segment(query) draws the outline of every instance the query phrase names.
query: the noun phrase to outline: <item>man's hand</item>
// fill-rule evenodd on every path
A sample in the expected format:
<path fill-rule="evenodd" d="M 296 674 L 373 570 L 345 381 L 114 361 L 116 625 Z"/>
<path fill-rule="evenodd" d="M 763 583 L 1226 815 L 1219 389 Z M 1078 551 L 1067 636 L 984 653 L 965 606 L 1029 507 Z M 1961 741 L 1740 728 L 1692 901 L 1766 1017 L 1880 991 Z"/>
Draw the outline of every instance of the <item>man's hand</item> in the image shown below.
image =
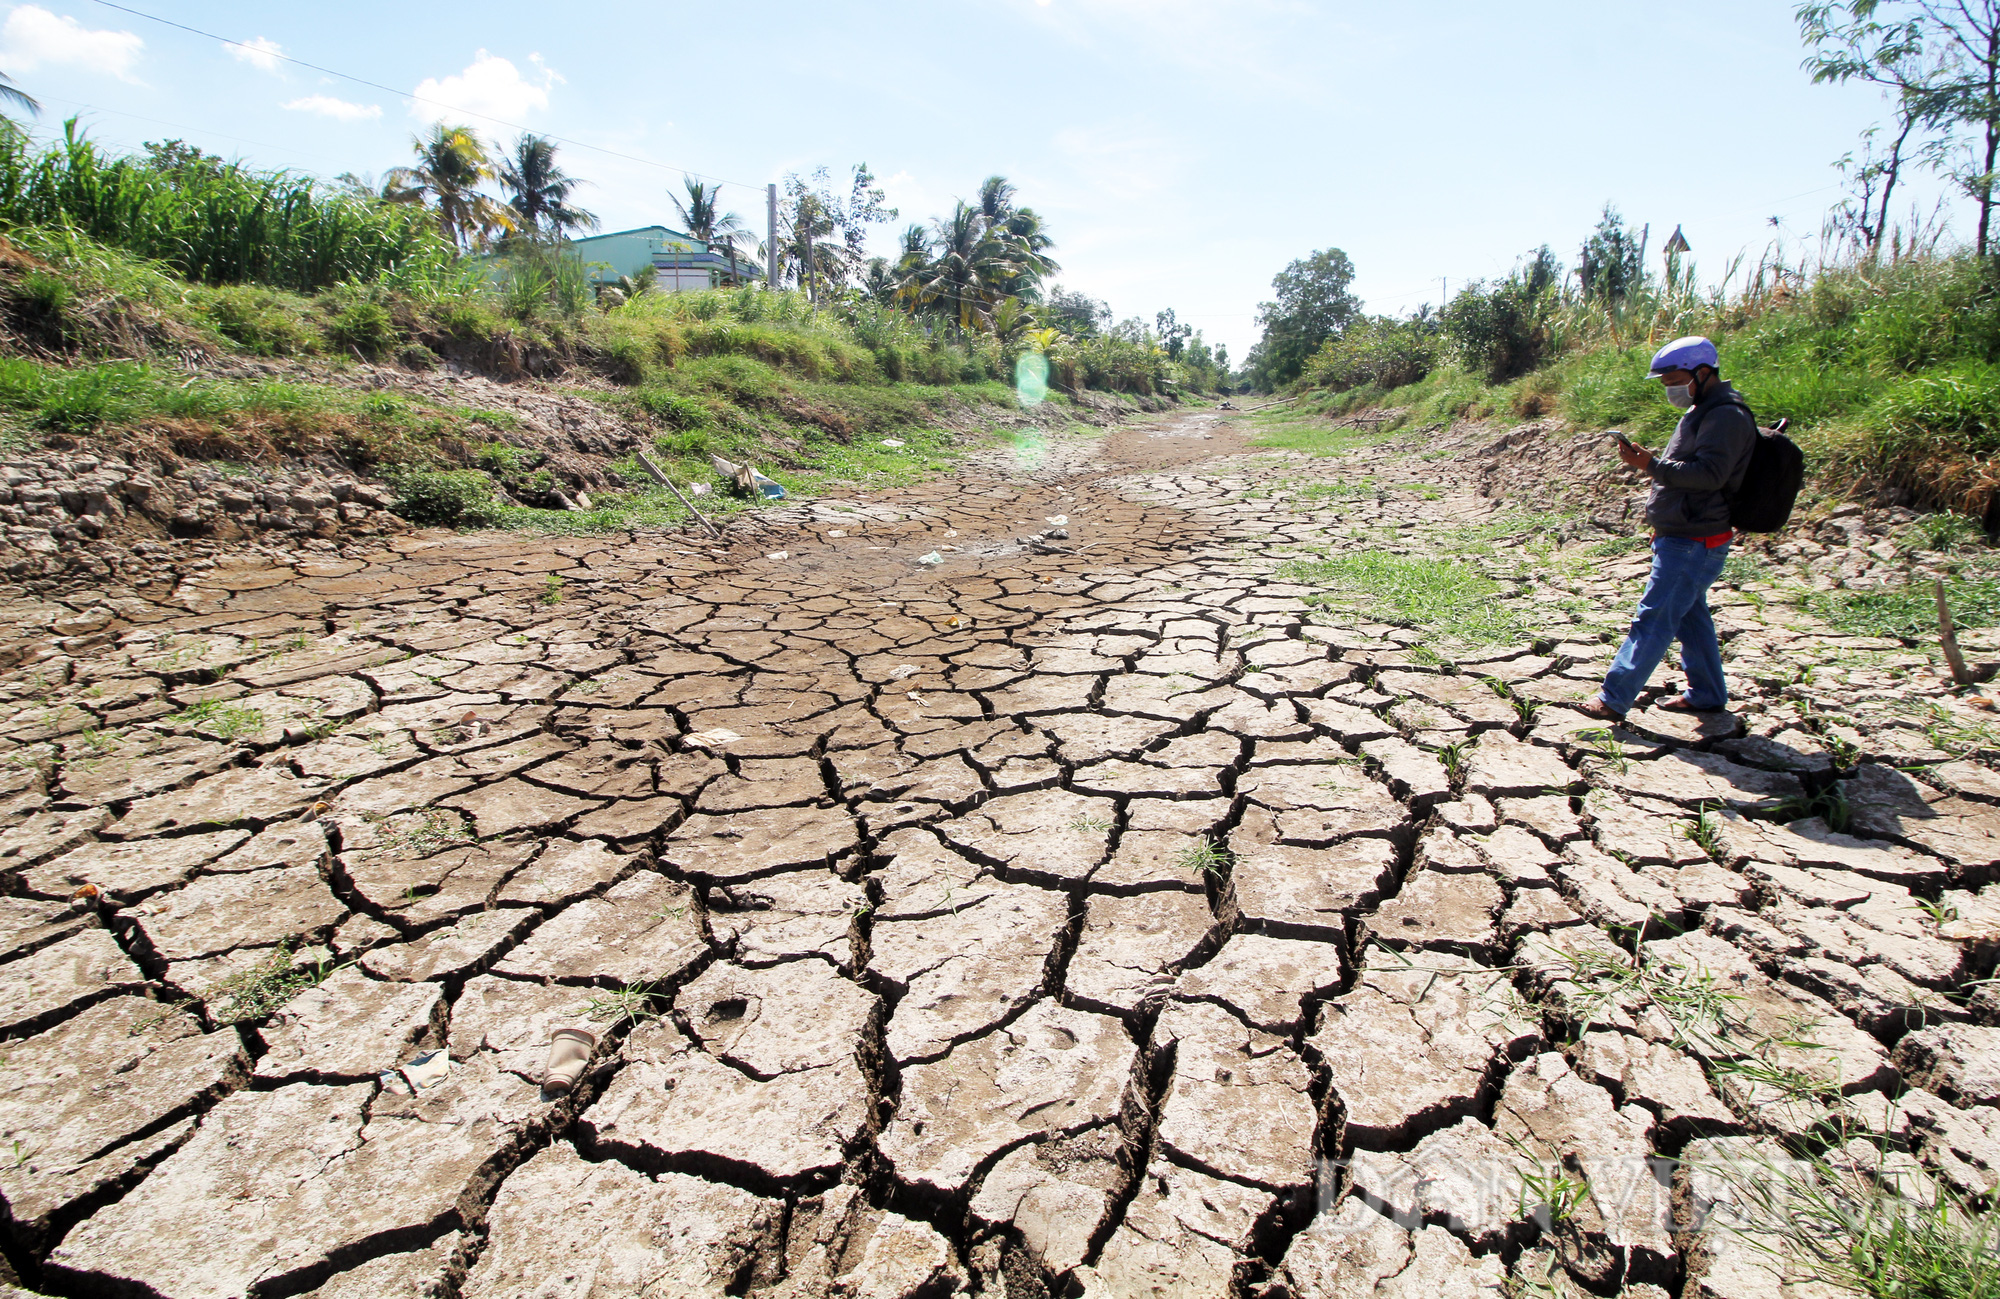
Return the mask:
<path fill-rule="evenodd" d="M 1622 462 L 1630 468 L 1644 470 L 1650 466 L 1654 458 L 1651 452 L 1643 447 L 1631 442 L 1619 441 L 1617 445 L 1617 452 Z"/>

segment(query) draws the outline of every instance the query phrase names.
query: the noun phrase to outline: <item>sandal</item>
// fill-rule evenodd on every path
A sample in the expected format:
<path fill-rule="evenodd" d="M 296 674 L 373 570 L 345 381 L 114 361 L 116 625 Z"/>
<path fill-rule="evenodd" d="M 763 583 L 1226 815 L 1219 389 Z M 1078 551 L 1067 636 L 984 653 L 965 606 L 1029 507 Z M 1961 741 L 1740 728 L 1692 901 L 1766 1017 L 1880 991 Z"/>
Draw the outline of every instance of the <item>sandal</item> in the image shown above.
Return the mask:
<path fill-rule="evenodd" d="M 1625 713 L 1613 710 L 1600 699 L 1591 701 L 1589 703 L 1575 706 L 1575 710 L 1586 716 L 1598 720 L 1621 724 L 1625 719 Z"/>
<path fill-rule="evenodd" d="M 1697 708 L 1688 701 L 1684 695 L 1655 705 L 1660 711 L 1693 714 L 1708 714 L 1726 712 L 1727 708 Z"/>

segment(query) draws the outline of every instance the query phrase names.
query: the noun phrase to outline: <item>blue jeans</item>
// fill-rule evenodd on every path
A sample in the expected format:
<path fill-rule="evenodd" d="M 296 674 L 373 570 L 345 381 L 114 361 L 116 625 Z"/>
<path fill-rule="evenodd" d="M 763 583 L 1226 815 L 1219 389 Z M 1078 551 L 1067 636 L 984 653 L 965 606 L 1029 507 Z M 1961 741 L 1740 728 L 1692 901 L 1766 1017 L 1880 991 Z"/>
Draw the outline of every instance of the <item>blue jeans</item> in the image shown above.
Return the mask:
<path fill-rule="evenodd" d="M 1653 567 L 1629 632 L 1605 678 L 1600 697 L 1604 704 L 1621 714 L 1630 708 L 1672 641 L 1678 639 L 1687 680 L 1686 698 L 1691 707 L 1719 710 L 1727 705 L 1727 693 L 1720 648 L 1706 598 L 1708 589 L 1720 574 L 1730 550 L 1727 544 L 1711 548 L 1695 538 L 1658 537 L 1652 542 Z"/>

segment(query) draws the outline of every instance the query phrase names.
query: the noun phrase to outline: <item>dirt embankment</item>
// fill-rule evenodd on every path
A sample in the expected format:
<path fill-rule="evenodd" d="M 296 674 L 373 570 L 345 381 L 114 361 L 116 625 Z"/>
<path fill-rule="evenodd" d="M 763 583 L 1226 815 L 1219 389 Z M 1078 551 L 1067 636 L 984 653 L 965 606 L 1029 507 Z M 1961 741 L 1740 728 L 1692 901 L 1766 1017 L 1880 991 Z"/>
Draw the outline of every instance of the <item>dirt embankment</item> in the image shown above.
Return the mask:
<path fill-rule="evenodd" d="M 410 530 L 390 509 L 396 496 L 379 465 L 336 438 L 280 439 L 265 435 L 254 420 L 223 429 L 177 421 L 142 421 L 84 437 L 54 436 L 43 446 L 0 459 L 0 575 L 41 593 L 76 584 L 164 580 L 174 567 L 251 543 L 277 550 L 329 551 Z M 627 484 L 613 466 L 649 444 L 663 430 L 647 418 L 621 413 L 609 399 L 617 389 L 598 376 L 574 371 L 553 379 L 494 377 L 451 362 L 427 372 L 367 363 L 334 366 L 299 361 L 190 355 L 190 384 L 213 379 L 343 389 L 380 397 L 412 412 L 448 412 L 462 424 L 460 434 L 430 437 L 429 450 L 447 463 L 473 465 L 482 447 L 498 443 L 528 453 L 547 488 L 526 505 L 566 508 Z M 1100 394 L 1082 393 L 1063 405 L 1024 411 L 960 401 L 934 408 L 935 423 L 959 433 L 1056 428 L 1076 422 L 1105 426 L 1134 415 L 1131 404 Z M 784 464 L 804 448 L 795 440 L 774 433 L 765 437 L 773 463 Z M 1143 410 L 1169 408 L 1173 403 L 1155 398 L 1140 403 Z"/>

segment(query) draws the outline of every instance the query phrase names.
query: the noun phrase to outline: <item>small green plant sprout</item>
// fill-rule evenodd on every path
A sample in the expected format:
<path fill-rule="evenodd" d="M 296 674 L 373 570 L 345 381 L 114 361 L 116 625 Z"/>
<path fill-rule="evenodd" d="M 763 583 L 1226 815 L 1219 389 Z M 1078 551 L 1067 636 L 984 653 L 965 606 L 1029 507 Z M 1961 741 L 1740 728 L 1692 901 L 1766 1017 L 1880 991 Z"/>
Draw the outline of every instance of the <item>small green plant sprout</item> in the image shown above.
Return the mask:
<path fill-rule="evenodd" d="M 1595 757 L 1608 769 L 1619 775 L 1625 775 L 1629 769 L 1629 760 L 1624 746 L 1611 729 L 1602 727 L 1585 729 L 1574 732 L 1574 738 L 1591 746 Z"/>
<path fill-rule="evenodd" d="M 1176 865 L 1182 870 L 1193 873 L 1220 876 L 1229 859 L 1227 852 L 1203 836 L 1181 851 L 1176 858 Z"/>
<path fill-rule="evenodd" d="M 1508 683 L 1496 676 L 1488 676 L 1480 678 L 1481 683 L 1488 687 L 1494 694 L 1504 700 L 1509 700 L 1513 699 L 1513 693 Z"/>
<path fill-rule="evenodd" d="M 1816 817 L 1822 819 L 1834 833 L 1846 834 L 1852 827 L 1852 810 L 1846 795 L 1837 783 L 1819 790 L 1789 797 L 1768 805 L 1767 818 L 1783 823 Z"/>
<path fill-rule="evenodd" d="M 1449 779 L 1455 782 L 1461 778 L 1469 762 L 1469 758 L 1466 741 L 1458 741 L 1443 746 L 1438 752 L 1438 757 L 1444 768 Z"/>
<path fill-rule="evenodd" d="M 1847 1292 L 1890 1299 L 1991 1299 L 2000 1293 L 2000 1208 L 1966 1199 L 1925 1176 L 1913 1176 L 1900 1152 L 1882 1151 L 1870 1159 L 1862 1140 L 1844 1148 L 1854 1153 L 1843 1159 L 1755 1159 L 1722 1165 L 1691 1165 L 1689 1170 L 1715 1187 L 1729 1200 L 1740 1240 L 1772 1258 L 1772 1270 L 1826 1282 Z"/>
<path fill-rule="evenodd" d="M 1838 734 L 1829 731 L 1821 734 L 1820 738 L 1832 757 L 1836 767 L 1841 770 L 1849 770 L 1857 766 L 1862 759 L 1863 753 L 1858 744 Z"/>
<path fill-rule="evenodd" d="M 1714 861 L 1721 862 L 1726 855 L 1720 838 L 1721 822 L 1712 806 L 1704 803 L 1700 806 L 1696 819 L 1682 823 L 1682 833 Z"/>
<path fill-rule="evenodd" d="M 295 960 L 293 947 L 287 942 L 279 944 L 265 960 L 224 980 L 209 1001 L 216 1023 L 223 1024 L 259 1021 L 273 1014 L 301 991 L 322 982 L 337 969 L 331 962 L 301 963 Z"/>
<path fill-rule="evenodd" d="M 1067 828 L 1073 832 L 1087 834 L 1108 833 L 1112 828 L 1112 821 L 1107 817 L 1088 815 L 1080 815 L 1069 822 Z"/>
<path fill-rule="evenodd" d="M 565 581 L 559 574 L 550 573 L 546 577 L 540 600 L 543 604 L 551 606 L 561 603 L 564 597 Z"/>
<path fill-rule="evenodd" d="M 1959 919 L 1959 914 L 1955 905 L 1947 902 L 1932 900 L 1914 896 L 1913 901 L 1930 916 L 1935 923 L 1942 925 Z"/>
<path fill-rule="evenodd" d="M 1521 1181 L 1517 1211 L 1520 1217 L 1532 1219 L 1545 1233 L 1573 1219 L 1590 1190 L 1588 1180 L 1558 1163 L 1549 1163 L 1533 1157 L 1516 1139 L 1517 1148 L 1527 1158 L 1520 1173 Z"/>
<path fill-rule="evenodd" d="M 637 1023 L 660 1017 L 660 1011 L 654 999 L 654 984 L 645 982 L 626 983 L 616 990 L 607 991 L 585 1003 L 578 1012 L 591 1021 L 605 1024 L 613 1030 L 625 1023 Z"/>
<path fill-rule="evenodd" d="M 186 725 L 226 741 L 233 741 L 262 730 L 266 724 L 265 716 L 260 710 L 219 700 L 206 700 L 193 705 L 166 720 L 171 724 Z"/>
<path fill-rule="evenodd" d="M 33 1149 L 27 1145 L 23 1139 L 17 1137 L 11 1143 L 11 1161 L 14 1168 L 24 1167 L 32 1157 Z"/>
<path fill-rule="evenodd" d="M 473 837 L 463 814 L 454 810 L 434 807 L 412 815 L 387 836 L 389 845 L 419 857 L 429 856 L 457 844 L 470 841 Z"/>

